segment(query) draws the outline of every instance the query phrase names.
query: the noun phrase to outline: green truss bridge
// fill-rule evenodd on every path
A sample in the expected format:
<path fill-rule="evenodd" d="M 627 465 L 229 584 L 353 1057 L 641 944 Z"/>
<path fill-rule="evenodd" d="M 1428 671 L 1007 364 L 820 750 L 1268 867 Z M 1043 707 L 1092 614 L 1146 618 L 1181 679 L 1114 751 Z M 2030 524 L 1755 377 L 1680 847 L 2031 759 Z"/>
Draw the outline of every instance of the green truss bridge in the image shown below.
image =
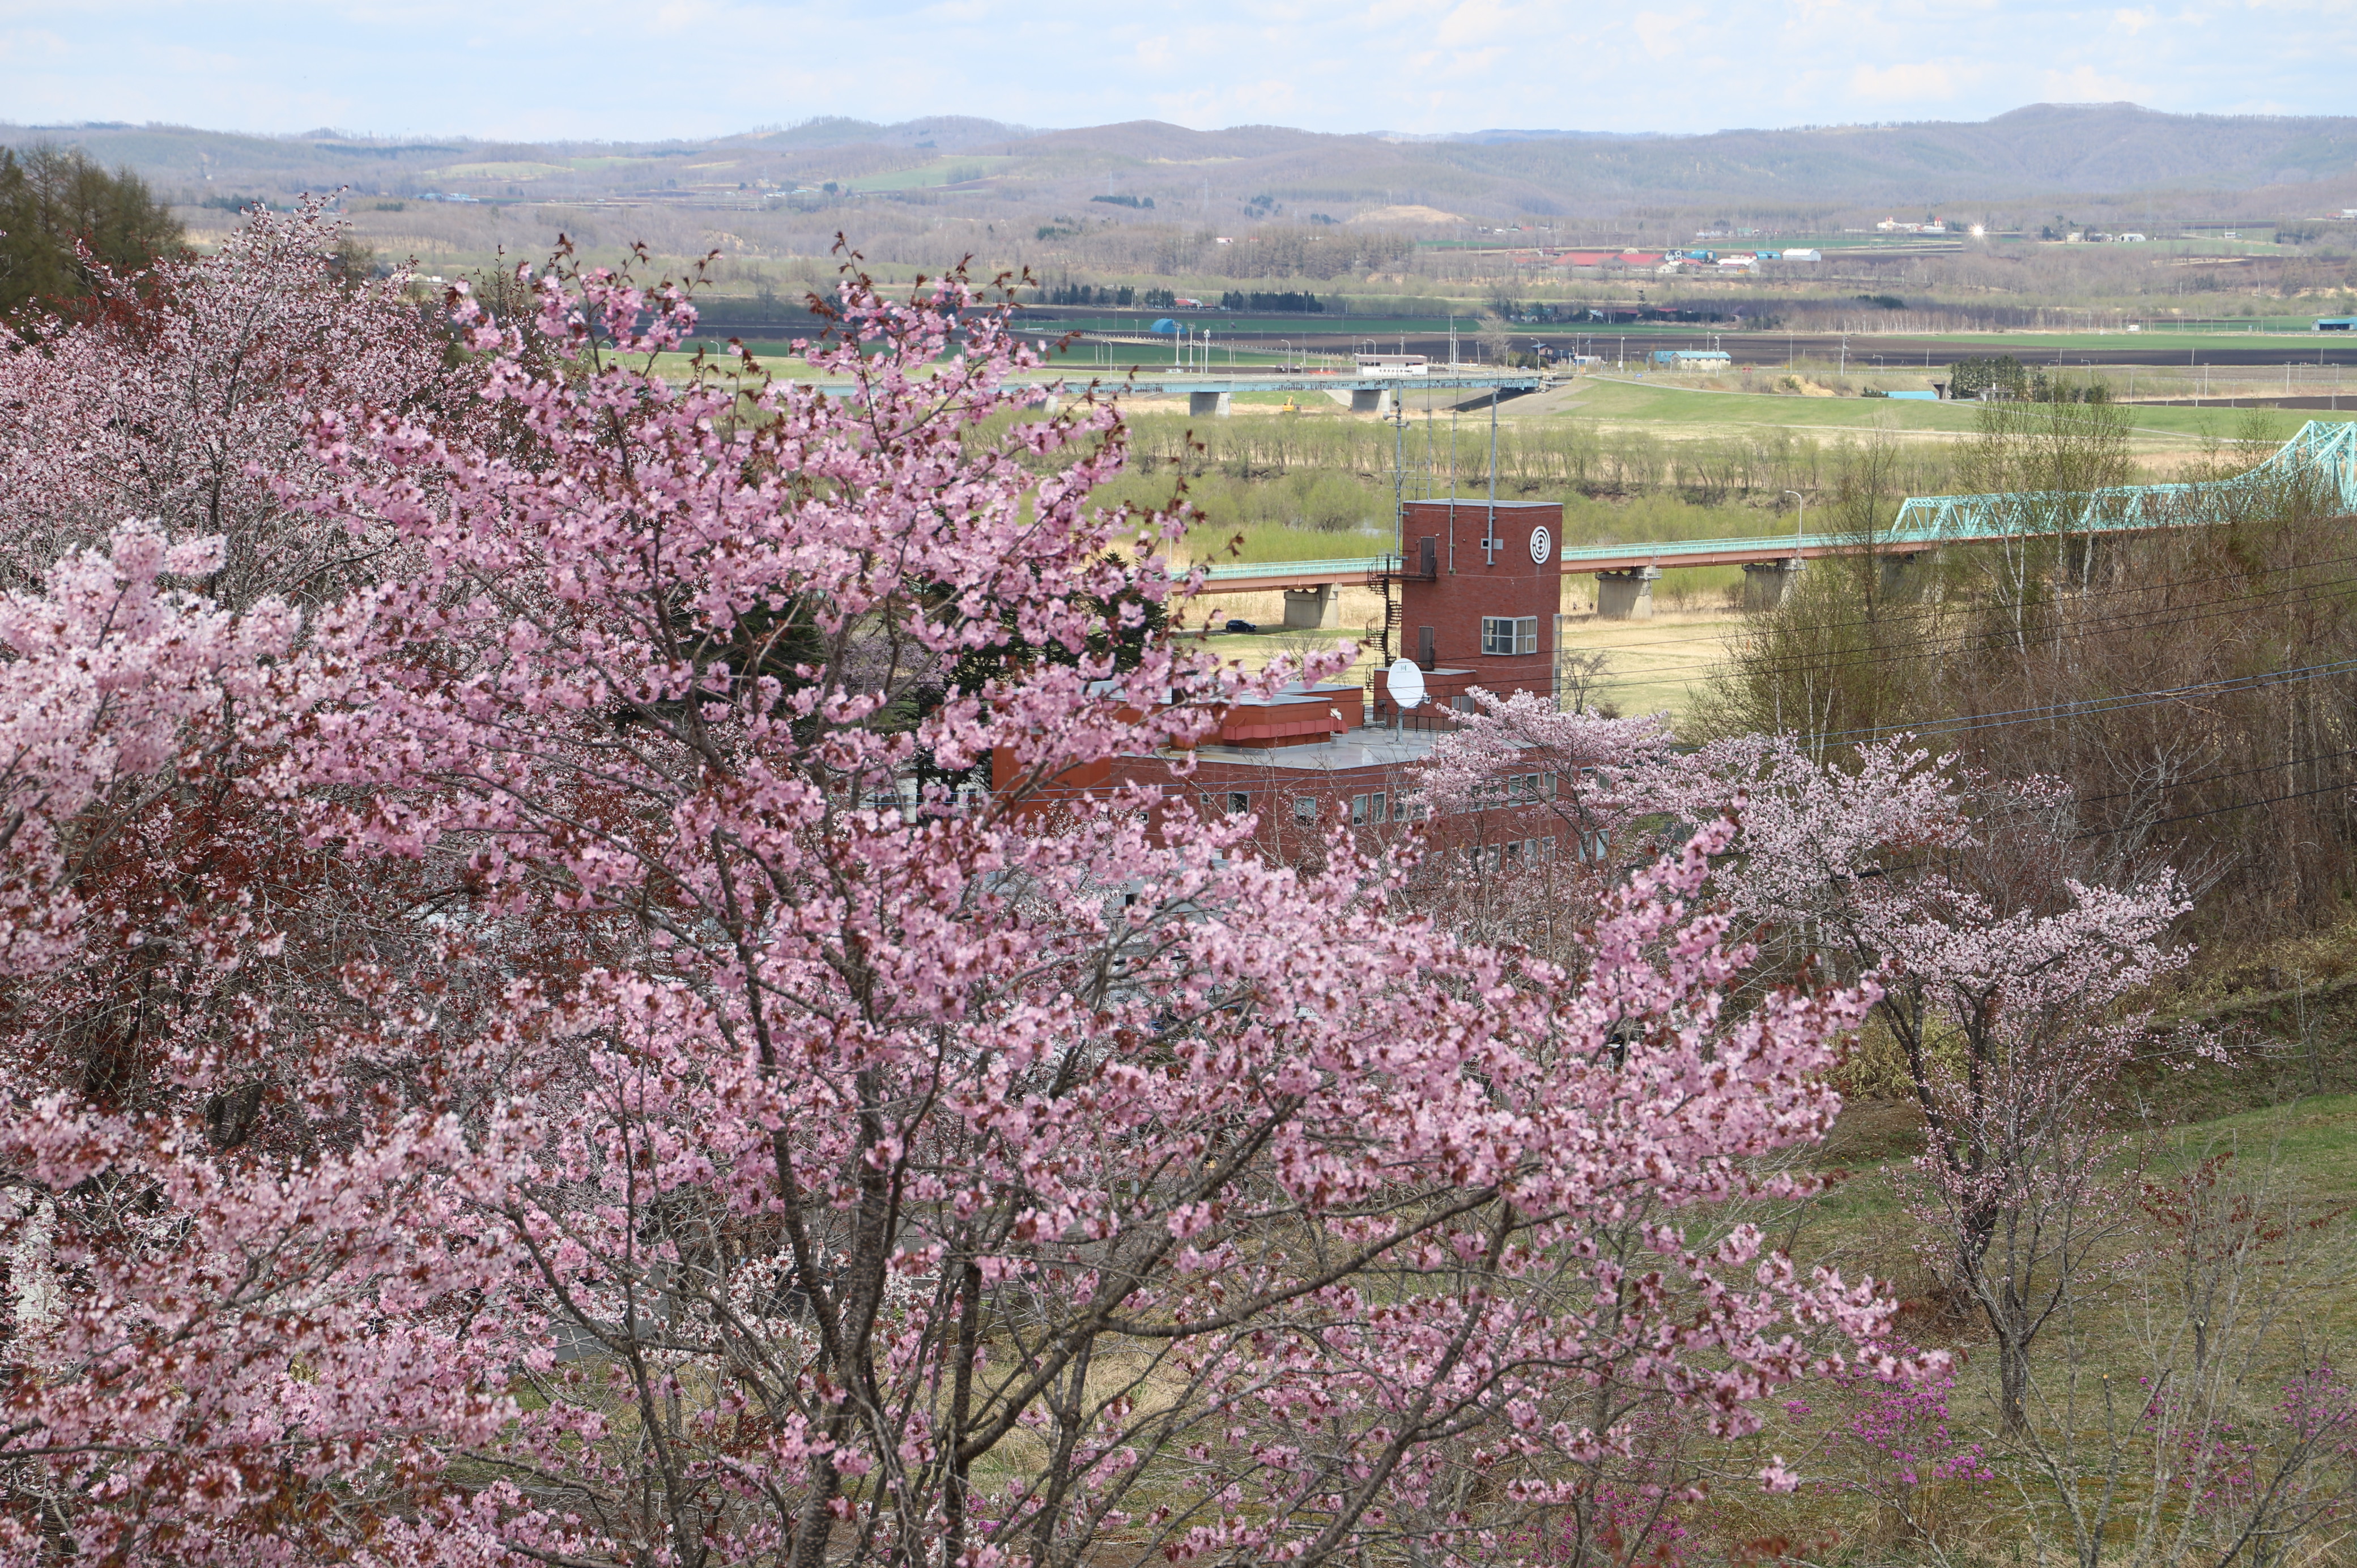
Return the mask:
<path fill-rule="evenodd" d="M 1738 564 L 1786 575 L 1810 558 L 1876 552 L 1901 556 L 1956 544 L 2026 537 L 2136 532 L 2219 523 L 2296 490 L 2306 490 L 2329 510 L 2357 514 L 2357 422 L 2310 421 L 2275 454 L 2242 475 L 2220 480 L 2118 487 L 2089 492 L 1917 497 L 1904 501 L 1891 525 L 1868 540 L 1853 533 L 1796 532 L 1770 536 L 1653 542 L 1560 548 L 1556 559 L 1561 572 L 1644 583 L 1665 567 Z M 1211 568 L 1207 588 L 1213 594 L 1306 588 L 1354 582 L 1402 570 L 1399 557 L 1388 556 L 1240 564 Z M 1480 512 L 1484 500 L 1467 498 L 1457 504 L 1468 513 Z M 1625 592 L 1599 595 L 1600 607 L 1629 596 Z"/>

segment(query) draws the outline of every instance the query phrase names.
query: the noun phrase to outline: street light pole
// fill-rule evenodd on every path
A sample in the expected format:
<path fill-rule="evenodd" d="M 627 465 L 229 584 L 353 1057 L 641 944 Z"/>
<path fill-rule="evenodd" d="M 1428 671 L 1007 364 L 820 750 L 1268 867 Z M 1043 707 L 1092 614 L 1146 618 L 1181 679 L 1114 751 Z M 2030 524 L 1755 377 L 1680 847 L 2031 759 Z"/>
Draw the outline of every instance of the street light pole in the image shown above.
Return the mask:
<path fill-rule="evenodd" d="M 1793 559 L 1796 564 L 1801 559 L 1803 531 L 1805 515 L 1805 498 L 1800 491 L 1788 489 L 1781 494 L 1790 496 L 1796 500 L 1795 553 Z"/>

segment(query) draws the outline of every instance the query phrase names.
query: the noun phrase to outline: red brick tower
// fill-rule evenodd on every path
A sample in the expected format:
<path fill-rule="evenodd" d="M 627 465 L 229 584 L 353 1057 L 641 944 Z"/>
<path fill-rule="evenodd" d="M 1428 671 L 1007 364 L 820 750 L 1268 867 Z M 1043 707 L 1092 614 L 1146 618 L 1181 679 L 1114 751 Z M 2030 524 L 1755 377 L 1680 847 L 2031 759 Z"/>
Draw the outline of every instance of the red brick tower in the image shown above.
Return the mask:
<path fill-rule="evenodd" d="M 1548 695 L 1554 692 L 1555 619 L 1561 602 L 1561 576 L 1556 557 L 1561 539 L 1561 504 L 1458 499 L 1405 502 L 1401 526 L 1404 564 L 1387 585 L 1398 602 L 1396 654 L 1413 659 L 1424 669 L 1429 699 L 1436 706 L 1451 707 L 1468 688 L 1476 685 L 1501 694 L 1524 690 Z M 1377 723 L 1393 717 L 1386 680 L 1376 677 Z"/>

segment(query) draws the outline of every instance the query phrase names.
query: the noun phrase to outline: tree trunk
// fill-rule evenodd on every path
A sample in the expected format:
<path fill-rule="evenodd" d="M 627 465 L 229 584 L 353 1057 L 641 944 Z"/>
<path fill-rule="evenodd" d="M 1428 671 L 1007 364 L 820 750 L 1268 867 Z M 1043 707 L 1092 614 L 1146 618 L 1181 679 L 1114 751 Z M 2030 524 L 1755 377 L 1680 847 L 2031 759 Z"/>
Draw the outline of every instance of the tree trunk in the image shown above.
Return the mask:
<path fill-rule="evenodd" d="M 2002 1431 L 2008 1436 L 2017 1436 L 2027 1431 L 2027 1391 L 2029 1380 L 2028 1346 L 2006 1324 L 1995 1324 L 1998 1355 L 1998 1401 Z"/>

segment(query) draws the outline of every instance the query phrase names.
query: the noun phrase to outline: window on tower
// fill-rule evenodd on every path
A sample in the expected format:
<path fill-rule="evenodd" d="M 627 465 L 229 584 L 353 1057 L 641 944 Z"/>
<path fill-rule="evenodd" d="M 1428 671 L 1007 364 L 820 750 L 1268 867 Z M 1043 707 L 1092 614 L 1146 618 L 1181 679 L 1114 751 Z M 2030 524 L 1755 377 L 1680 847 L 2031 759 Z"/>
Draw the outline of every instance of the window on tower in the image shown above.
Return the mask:
<path fill-rule="evenodd" d="M 1486 655 L 1535 654 L 1538 650 L 1538 617 L 1483 617 L 1482 621 L 1482 652 Z"/>

